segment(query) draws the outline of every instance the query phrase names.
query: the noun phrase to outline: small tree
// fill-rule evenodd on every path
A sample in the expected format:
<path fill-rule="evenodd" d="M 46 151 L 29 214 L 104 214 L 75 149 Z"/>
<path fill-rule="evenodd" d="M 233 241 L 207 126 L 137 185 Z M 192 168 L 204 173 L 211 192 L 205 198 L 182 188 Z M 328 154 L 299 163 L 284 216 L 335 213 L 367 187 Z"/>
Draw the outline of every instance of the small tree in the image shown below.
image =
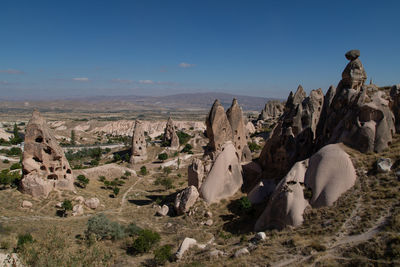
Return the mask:
<path fill-rule="evenodd" d="M 116 187 L 114 187 L 113 190 L 114 195 L 117 196 L 119 194 L 120 188 Z"/>
<path fill-rule="evenodd" d="M 67 212 L 73 210 L 73 206 L 71 201 L 67 199 L 65 200 L 64 200 L 61 206 L 61 210 L 58 211 L 57 214 L 62 217 L 66 217 L 67 216 Z"/>
<path fill-rule="evenodd" d="M 78 175 L 77 179 L 78 181 L 78 185 L 82 188 L 86 188 L 87 184 L 89 183 L 89 179 L 85 177 L 85 176 L 81 174 L 82 175 Z"/>
<path fill-rule="evenodd" d="M 148 172 L 146 166 L 142 166 L 140 169 L 140 174 L 144 176 L 147 175 Z"/>
<path fill-rule="evenodd" d="M 70 141 L 71 145 L 76 145 L 76 140 L 75 131 L 73 130 L 71 130 L 71 143 Z"/>
<path fill-rule="evenodd" d="M 161 161 L 166 161 L 164 160 L 168 159 L 168 154 L 166 153 L 162 153 L 158 155 L 158 159 Z"/>
<path fill-rule="evenodd" d="M 143 229 L 145 230 L 140 231 L 139 236 L 136 238 L 131 247 L 128 248 L 128 252 L 131 254 L 140 254 L 148 252 L 154 245 L 160 241 L 160 235 L 156 232 L 147 229 Z"/>
<path fill-rule="evenodd" d="M 165 245 L 158 248 L 154 251 L 154 260 L 157 265 L 164 265 L 166 262 L 171 260 L 172 258 L 172 247 L 169 245 Z"/>

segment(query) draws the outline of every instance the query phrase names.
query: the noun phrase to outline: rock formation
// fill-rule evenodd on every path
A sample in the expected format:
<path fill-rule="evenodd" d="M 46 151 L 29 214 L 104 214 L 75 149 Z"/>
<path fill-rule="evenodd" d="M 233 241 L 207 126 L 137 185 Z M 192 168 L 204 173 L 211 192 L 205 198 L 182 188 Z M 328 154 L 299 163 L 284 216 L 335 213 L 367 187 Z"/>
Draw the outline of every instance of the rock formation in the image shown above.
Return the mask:
<path fill-rule="evenodd" d="M 265 178 L 271 178 L 282 177 L 287 170 L 297 161 L 304 159 L 310 156 L 313 151 L 313 146 L 316 135 L 316 131 L 323 105 L 323 93 L 321 89 L 311 91 L 310 95 L 307 97 L 303 88 L 299 86 L 295 94 L 291 92 L 286 102 L 284 113 L 277 123 L 270 137 L 267 141 L 261 153 L 260 158 L 263 167 L 267 170 Z"/>
<path fill-rule="evenodd" d="M 340 196 L 354 185 L 356 178 L 355 170 L 349 157 L 338 144 L 332 144 L 324 147 L 310 158 L 296 163 L 290 170 L 286 176 L 280 181 L 272 195 L 264 211 L 256 223 L 255 228 L 256 231 L 268 228 L 276 228 L 280 229 L 288 225 L 293 226 L 298 226 L 302 224 L 304 210 L 309 204 L 313 207 L 331 206 Z M 311 198 L 305 194 L 306 189 L 311 190 L 312 194 Z"/>
<path fill-rule="evenodd" d="M 23 176 L 21 182 L 21 186 L 22 192 L 27 193 L 35 197 L 47 197 L 50 192 L 55 189 L 59 189 L 74 190 L 74 180 L 71 168 L 66 158 L 62 149 L 58 144 L 53 134 L 47 125 L 45 119 L 41 116 L 39 112 L 35 110 L 26 128 L 23 158 L 22 160 Z"/>
<path fill-rule="evenodd" d="M 168 145 L 171 149 L 178 149 L 179 147 L 179 139 L 176 133 L 175 127 L 171 117 L 169 117 L 165 128 L 163 138 L 163 142 Z"/>
<path fill-rule="evenodd" d="M 367 76 L 363 66 L 361 62 L 358 58 L 360 55 L 360 51 L 358 50 L 349 50 L 345 55 L 346 58 L 350 61 L 342 73 L 342 77 L 341 86 L 344 88 L 359 90 L 361 87 L 365 82 L 367 78 Z"/>
<path fill-rule="evenodd" d="M 147 159 L 147 144 L 142 125 L 142 122 L 136 119 L 132 138 L 132 146 L 130 162 L 133 164 L 143 161 Z"/>
<path fill-rule="evenodd" d="M 201 194 L 204 199 L 209 203 L 213 203 L 225 198 L 229 197 L 236 193 L 240 188 L 243 182 L 241 165 L 239 160 L 239 156 L 232 142 L 227 142 L 221 147 L 222 151 L 217 157 L 208 175 L 204 181 L 201 187 Z"/>
<path fill-rule="evenodd" d="M 204 176 L 204 167 L 203 162 L 199 159 L 195 158 L 189 166 L 188 169 L 188 186 L 194 186 L 199 190 L 202 184 L 202 183 Z"/>
<path fill-rule="evenodd" d="M 227 110 L 226 114 L 231 127 L 232 131 L 233 142 L 238 153 L 241 161 L 251 161 L 251 152 L 248 147 L 247 144 L 248 139 L 247 132 L 244 122 L 243 118 L 243 114 L 241 109 L 236 99 L 233 99 L 231 107 Z"/>
<path fill-rule="evenodd" d="M 206 119 L 206 129 L 207 135 L 209 142 L 208 146 L 211 151 L 221 151 L 222 146 L 225 142 L 229 140 L 229 141 L 233 139 L 232 129 L 229 122 L 224 109 L 218 100 L 215 101 Z"/>
<path fill-rule="evenodd" d="M 284 109 L 284 105 L 282 102 L 275 100 L 271 100 L 266 103 L 264 108 L 261 112 L 258 118 L 258 120 L 262 120 L 266 121 L 267 120 L 276 119 L 280 117 L 283 113 Z"/>
<path fill-rule="evenodd" d="M 395 117 L 395 124 L 396 132 L 399 133 L 400 133 L 400 84 L 399 84 L 392 86 L 392 87 L 390 91 L 391 100 L 390 105 L 392 111 Z"/>
<path fill-rule="evenodd" d="M 198 190 L 193 186 L 189 186 L 182 191 L 176 196 L 174 206 L 177 213 L 179 215 L 183 214 L 189 211 L 190 207 L 194 205 L 196 201 L 199 196 Z"/>

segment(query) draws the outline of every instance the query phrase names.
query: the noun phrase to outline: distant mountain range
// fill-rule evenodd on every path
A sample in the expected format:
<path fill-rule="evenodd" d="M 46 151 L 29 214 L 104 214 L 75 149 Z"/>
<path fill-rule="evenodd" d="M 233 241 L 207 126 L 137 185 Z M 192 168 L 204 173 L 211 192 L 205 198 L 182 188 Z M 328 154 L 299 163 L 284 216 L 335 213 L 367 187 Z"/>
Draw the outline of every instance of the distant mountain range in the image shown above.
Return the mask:
<path fill-rule="evenodd" d="M 50 100 L 37 100 L 31 101 L 27 100 L 23 101 L 19 100 L 2 100 L 0 103 L 0 109 L 3 111 L 9 109 L 30 109 L 37 108 L 41 110 L 86 111 L 110 111 L 141 110 L 185 110 L 208 109 L 211 107 L 215 99 L 219 99 L 222 105 L 227 108 L 231 105 L 233 97 L 237 99 L 241 107 L 246 111 L 259 111 L 264 108 L 265 102 L 276 98 L 271 98 L 248 96 L 214 92 L 196 93 L 178 94 L 166 96 L 137 96 L 133 95 L 125 96 L 100 96 L 76 98 L 70 98 Z"/>

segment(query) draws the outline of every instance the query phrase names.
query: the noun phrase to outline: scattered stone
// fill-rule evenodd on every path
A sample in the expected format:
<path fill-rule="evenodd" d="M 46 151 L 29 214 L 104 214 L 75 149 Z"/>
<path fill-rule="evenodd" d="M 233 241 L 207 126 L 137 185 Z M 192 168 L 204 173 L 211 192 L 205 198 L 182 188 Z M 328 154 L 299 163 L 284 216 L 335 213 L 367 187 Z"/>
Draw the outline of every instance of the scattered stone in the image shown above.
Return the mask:
<path fill-rule="evenodd" d="M 205 217 L 210 218 L 212 218 L 212 212 L 208 211 L 205 213 Z"/>
<path fill-rule="evenodd" d="M 22 267 L 24 266 L 16 253 L 0 253 L 0 266 L 3 267 Z"/>
<path fill-rule="evenodd" d="M 33 204 L 29 201 L 24 200 L 22 203 L 21 207 L 24 208 L 32 208 Z"/>
<path fill-rule="evenodd" d="M 55 207 L 58 208 L 62 208 L 63 202 L 60 202 L 56 203 Z"/>
<path fill-rule="evenodd" d="M 88 199 L 84 202 L 87 207 L 91 209 L 97 209 L 100 204 L 100 200 L 97 198 L 91 198 L 89 199 Z"/>
<path fill-rule="evenodd" d="M 130 160 L 131 164 L 135 164 L 143 161 L 147 159 L 147 144 L 142 122 L 138 120 L 135 121 L 135 122 L 133 134 L 132 139 L 132 145 L 131 156 Z"/>
<path fill-rule="evenodd" d="M 210 257 L 215 258 L 217 258 L 224 255 L 224 252 L 216 249 L 214 249 L 209 252 Z"/>
<path fill-rule="evenodd" d="M 195 186 L 189 186 L 177 194 L 174 205 L 176 211 L 178 215 L 184 214 L 184 213 L 188 212 L 190 208 L 194 205 L 196 201 L 199 196 L 199 192 L 197 190 Z"/>
<path fill-rule="evenodd" d="M 161 206 L 163 207 L 159 206 L 156 209 L 156 215 L 161 216 L 165 216 L 167 215 L 169 211 L 169 207 L 166 205 Z"/>
<path fill-rule="evenodd" d="M 79 216 L 84 214 L 84 212 L 83 205 L 79 204 L 73 206 L 72 216 Z"/>
<path fill-rule="evenodd" d="M 35 110 L 26 128 L 23 157 L 22 162 L 23 176 L 21 182 L 21 188 L 22 192 L 29 194 L 35 197 L 47 197 L 51 191 L 57 189 L 74 190 L 74 178 L 69 163 L 65 157 L 63 149 L 58 144 L 54 135 L 48 126 L 45 119 L 41 116 L 39 112 Z"/>
<path fill-rule="evenodd" d="M 246 248 L 242 248 L 238 250 L 234 253 L 234 257 L 237 258 L 238 258 L 245 255 L 250 254 L 249 250 Z"/>
<path fill-rule="evenodd" d="M 206 221 L 205 224 L 205 225 L 210 226 L 213 224 L 213 220 L 211 219 L 210 219 Z"/>
<path fill-rule="evenodd" d="M 80 204 L 84 203 L 85 201 L 84 197 L 82 196 L 77 196 L 74 200 L 78 202 Z"/>
<path fill-rule="evenodd" d="M 172 227 L 172 222 L 171 224 L 170 222 L 166 224 L 167 229 L 168 228 Z"/>
<path fill-rule="evenodd" d="M 255 235 L 255 239 L 258 241 L 262 241 L 267 239 L 265 232 L 259 232 Z"/>
<path fill-rule="evenodd" d="M 200 246 L 197 243 L 197 241 L 195 239 L 186 237 L 181 244 L 178 250 L 175 254 L 175 255 L 178 260 L 182 258 L 183 254 L 189 249 L 194 246 Z"/>
<path fill-rule="evenodd" d="M 392 166 L 392 162 L 390 158 L 379 158 L 376 164 L 377 167 L 377 171 L 381 173 L 385 173 L 390 171 Z"/>

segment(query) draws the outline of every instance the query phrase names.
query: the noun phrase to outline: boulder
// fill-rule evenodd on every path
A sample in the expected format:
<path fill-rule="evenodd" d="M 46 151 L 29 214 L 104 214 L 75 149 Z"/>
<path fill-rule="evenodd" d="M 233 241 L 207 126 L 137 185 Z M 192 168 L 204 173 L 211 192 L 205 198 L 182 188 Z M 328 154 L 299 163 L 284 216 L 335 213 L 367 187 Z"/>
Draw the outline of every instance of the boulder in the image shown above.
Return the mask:
<path fill-rule="evenodd" d="M 234 253 L 234 257 L 237 258 L 242 257 L 242 256 L 250 254 L 249 250 L 246 248 L 242 248 L 238 250 Z"/>
<path fill-rule="evenodd" d="M 190 208 L 194 205 L 199 195 L 198 191 L 195 186 L 189 186 L 176 195 L 174 206 L 176 211 L 178 215 L 184 214 L 184 213 L 188 212 Z"/>
<path fill-rule="evenodd" d="M 190 249 L 190 248 L 194 246 L 198 246 L 198 244 L 196 240 L 195 239 L 186 237 L 181 244 L 178 250 L 175 254 L 177 260 L 181 259 L 186 251 Z M 200 247 L 202 247 L 201 245 Z"/>
<path fill-rule="evenodd" d="M 346 59 L 351 60 L 349 61 L 356 60 L 360 55 L 360 51 L 358 50 L 351 50 L 347 52 L 346 53 L 345 55 Z"/>
<path fill-rule="evenodd" d="M 29 194 L 35 197 L 47 197 L 50 192 L 55 189 L 74 190 L 74 179 L 70 165 L 65 157 L 63 149 L 58 144 L 54 135 L 48 126 L 44 118 L 35 110 L 26 128 L 24 147 L 24 151 L 22 161 L 23 176 L 21 182 L 21 188 L 22 192 Z"/>
<path fill-rule="evenodd" d="M 76 196 L 74 200 L 78 202 L 79 204 L 83 204 L 85 201 L 84 197 L 82 196 L 77 196 L 77 198 Z"/>
<path fill-rule="evenodd" d="M 267 239 L 265 232 L 259 232 L 255 235 L 254 239 L 258 241 L 262 241 Z"/>
<path fill-rule="evenodd" d="M 85 206 L 86 206 L 91 209 L 97 209 L 100 204 L 100 200 L 97 198 L 92 198 L 88 199 L 84 202 Z"/>
<path fill-rule="evenodd" d="M 355 89 L 357 90 L 361 88 L 361 87 L 365 82 L 367 78 L 367 76 L 362 63 L 361 62 L 358 57 L 360 56 L 360 51 L 358 50 L 351 50 L 346 53 L 345 56 L 350 61 L 347 65 L 342 74 L 342 81 L 341 81 L 344 88 Z"/>
<path fill-rule="evenodd" d="M 161 208 L 161 206 L 157 206 L 156 211 L 156 215 L 161 216 L 165 216 L 167 215 L 169 211 L 169 207 L 167 205 L 163 205 Z"/>
<path fill-rule="evenodd" d="M 208 219 L 205 223 L 206 226 L 211 226 L 213 224 L 213 220 L 212 219 Z"/>
<path fill-rule="evenodd" d="M 199 190 L 202 184 L 202 182 L 204 178 L 204 167 L 203 163 L 200 159 L 194 158 L 191 164 L 191 165 L 188 166 L 188 186 L 194 186 Z"/>
<path fill-rule="evenodd" d="M 378 173 L 386 173 L 390 171 L 392 166 L 392 162 L 390 158 L 379 158 L 376 163 Z"/>
<path fill-rule="evenodd" d="M 222 152 L 218 155 L 208 175 L 205 179 L 201 188 L 201 194 L 204 199 L 209 203 L 217 202 L 222 199 L 230 197 L 238 191 L 242 185 L 243 182 L 241 165 L 239 160 L 239 156 L 232 142 L 226 142 L 221 148 Z"/>
<path fill-rule="evenodd" d="M 72 212 L 72 216 L 79 216 L 84 214 L 84 212 L 83 205 L 79 204 L 75 205 L 74 204 Z"/>
<path fill-rule="evenodd" d="M 32 208 L 33 205 L 30 201 L 24 200 L 21 205 L 22 208 Z"/>
<path fill-rule="evenodd" d="M 141 121 L 137 120 L 135 122 L 133 134 L 132 139 L 132 146 L 130 162 L 133 164 L 138 163 L 147 159 L 147 145 L 146 138 L 144 132 L 143 124 Z"/>

